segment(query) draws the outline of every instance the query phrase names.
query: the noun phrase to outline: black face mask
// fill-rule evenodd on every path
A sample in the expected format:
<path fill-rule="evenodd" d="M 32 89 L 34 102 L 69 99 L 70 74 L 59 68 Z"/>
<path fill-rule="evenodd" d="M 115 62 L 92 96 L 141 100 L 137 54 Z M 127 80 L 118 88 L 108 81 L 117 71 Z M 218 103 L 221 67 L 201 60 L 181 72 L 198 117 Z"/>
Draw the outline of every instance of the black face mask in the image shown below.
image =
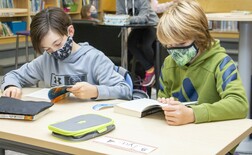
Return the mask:
<path fill-rule="evenodd" d="M 92 18 L 96 18 L 97 20 L 98 16 L 98 13 L 96 12 L 92 12 L 91 15 Z"/>
<path fill-rule="evenodd" d="M 57 50 L 50 54 L 54 57 L 54 58 L 59 60 L 63 60 L 69 56 L 72 50 L 73 42 L 73 40 L 71 36 L 69 36 L 66 41 L 66 42 L 63 47 Z"/>

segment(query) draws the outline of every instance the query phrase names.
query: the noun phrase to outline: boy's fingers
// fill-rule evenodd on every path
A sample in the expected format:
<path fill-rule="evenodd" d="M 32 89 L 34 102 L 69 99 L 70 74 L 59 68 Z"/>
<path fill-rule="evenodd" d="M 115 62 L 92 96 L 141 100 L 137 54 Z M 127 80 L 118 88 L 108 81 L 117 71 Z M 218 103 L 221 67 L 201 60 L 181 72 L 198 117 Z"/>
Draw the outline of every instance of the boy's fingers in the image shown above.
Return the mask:
<path fill-rule="evenodd" d="M 170 101 L 174 101 L 175 100 L 174 97 L 170 97 L 170 99 L 169 97 Z"/>
<path fill-rule="evenodd" d="M 68 91 L 74 91 L 78 90 L 83 86 L 79 84 L 76 84 L 74 85 L 70 88 L 65 89 Z"/>
<path fill-rule="evenodd" d="M 166 111 L 172 111 L 176 110 L 176 107 L 170 104 L 166 104 L 168 105 L 162 107 L 163 110 Z"/>
<path fill-rule="evenodd" d="M 10 97 L 10 92 L 8 91 L 4 91 L 3 94 L 3 96 Z"/>
<path fill-rule="evenodd" d="M 169 104 L 173 105 L 177 105 L 181 103 L 178 101 L 170 100 Z"/>

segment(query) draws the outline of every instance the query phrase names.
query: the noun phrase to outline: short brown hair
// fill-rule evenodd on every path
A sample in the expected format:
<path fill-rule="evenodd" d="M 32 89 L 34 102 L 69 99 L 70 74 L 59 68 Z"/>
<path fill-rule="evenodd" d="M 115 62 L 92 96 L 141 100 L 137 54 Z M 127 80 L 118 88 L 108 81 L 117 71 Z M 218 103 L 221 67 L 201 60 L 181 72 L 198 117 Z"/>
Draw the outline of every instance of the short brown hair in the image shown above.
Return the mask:
<path fill-rule="evenodd" d="M 30 27 L 30 31 L 31 39 L 33 46 L 36 52 L 37 52 L 41 54 L 44 52 L 41 49 L 41 42 L 43 38 L 48 32 L 49 30 L 53 30 L 52 31 L 63 36 L 68 34 L 67 30 L 70 25 L 72 25 L 72 23 L 71 19 L 68 14 L 67 14 L 60 8 L 55 7 L 51 7 L 43 10 L 35 15 L 32 20 Z"/>
<path fill-rule="evenodd" d="M 170 42 L 174 43 L 175 42 L 182 42 L 186 40 L 195 40 L 195 43 L 201 51 L 203 51 L 211 47 L 212 43 L 214 40 L 210 34 L 209 30 L 208 29 L 208 23 L 207 19 L 203 10 L 197 1 L 193 0 L 178 0 L 173 3 L 162 16 L 157 27 L 157 36 L 159 41 L 164 45 L 166 45 L 170 43 Z"/>

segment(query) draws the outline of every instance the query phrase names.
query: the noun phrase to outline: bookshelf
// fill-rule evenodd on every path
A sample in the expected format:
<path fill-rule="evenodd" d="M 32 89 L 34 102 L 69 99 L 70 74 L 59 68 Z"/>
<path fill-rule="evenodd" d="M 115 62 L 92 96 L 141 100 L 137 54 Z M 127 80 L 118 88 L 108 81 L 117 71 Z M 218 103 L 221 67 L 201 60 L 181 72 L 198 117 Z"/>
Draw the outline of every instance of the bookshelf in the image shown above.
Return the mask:
<path fill-rule="evenodd" d="M 201 5 L 206 13 L 222 13 L 234 11 L 234 10 L 239 11 L 252 11 L 252 5 L 251 0 L 198 0 L 198 1 Z M 232 32 L 224 31 L 226 32 L 216 31 L 211 31 L 212 36 L 218 38 L 223 38 L 238 39 L 239 37 L 239 32 Z M 166 2 L 171 0 L 159 0 L 160 3 Z"/>
<path fill-rule="evenodd" d="M 14 8 L 4 8 L 0 8 L 0 20 L 3 24 L 3 22 L 18 21 L 23 21 L 27 23 L 27 25 L 26 29 L 29 30 L 29 26 L 31 22 L 32 18 L 36 13 L 37 12 L 32 11 L 32 1 L 34 0 L 9 0 L 14 2 L 13 3 Z M 81 18 L 80 14 L 82 6 L 82 0 L 73 0 L 77 7 L 76 7 L 75 11 L 71 11 L 67 12 L 71 17 L 75 19 L 79 19 Z M 63 7 L 62 2 L 62 0 L 42 0 L 41 3 L 42 3 L 44 8 L 56 6 L 57 7 Z M 14 35 L 12 36 L 0 36 L 0 45 L 3 44 L 15 43 L 16 39 L 16 36 Z M 20 36 L 20 41 L 22 41 L 22 43 L 25 39 L 24 37 Z M 3 1 L 7 1 L 5 0 L 0 0 L 0 4 Z"/>

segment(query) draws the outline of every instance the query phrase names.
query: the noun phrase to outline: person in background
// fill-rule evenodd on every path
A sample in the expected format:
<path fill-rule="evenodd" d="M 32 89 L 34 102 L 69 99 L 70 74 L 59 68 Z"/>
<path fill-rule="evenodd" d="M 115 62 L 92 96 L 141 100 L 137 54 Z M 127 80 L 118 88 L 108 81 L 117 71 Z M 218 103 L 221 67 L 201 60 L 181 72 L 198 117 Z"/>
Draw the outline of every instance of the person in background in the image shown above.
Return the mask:
<path fill-rule="evenodd" d="M 151 5 L 153 10 L 157 13 L 162 13 L 166 11 L 173 3 L 173 1 L 161 3 L 158 2 L 158 0 L 151 0 Z M 173 0 L 175 1 L 177 0 Z"/>
<path fill-rule="evenodd" d="M 94 5 L 90 4 L 88 5 L 84 5 L 81 10 L 81 17 L 82 19 L 96 22 L 99 22 L 98 15 L 97 11 Z"/>
<path fill-rule="evenodd" d="M 148 27 L 142 28 L 132 28 L 128 38 L 128 47 L 129 51 L 136 59 L 136 60 L 140 62 L 143 67 L 145 71 L 145 77 L 142 83 L 141 82 L 142 86 L 148 86 L 153 85 L 155 81 L 154 58 L 155 55 L 154 50 L 152 46 L 156 39 L 156 29 L 153 25 Z M 130 15 L 130 24 L 149 24 L 156 25 L 159 19 L 157 15 L 152 9 L 149 0 L 117 0 L 116 3 L 116 14 L 126 14 Z"/>
<path fill-rule="evenodd" d="M 91 46 L 87 43 L 80 43 L 78 44 L 73 41 L 74 29 L 70 17 L 60 8 L 55 7 L 43 10 L 34 16 L 30 26 L 30 31 L 31 39 L 34 49 L 41 55 L 32 61 L 23 65 L 22 67 L 16 70 L 12 70 L 3 77 L 1 88 L 4 97 L 5 96 L 16 98 L 21 98 L 22 87 L 26 87 L 34 85 L 38 83 L 38 81 L 44 81 L 46 87 L 51 87 L 61 85 L 73 85 L 73 87 L 66 89 L 79 99 L 94 99 L 98 100 L 105 99 L 114 99 L 118 98 L 123 99 L 132 99 L 132 94 L 130 86 L 126 83 L 124 77 L 122 76 L 114 70 L 114 65 L 109 58 L 105 56 L 102 52 Z"/>
<path fill-rule="evenodd" d="M 165 59 L 161 69 L 160 82 L 160 89 L 158 93 L 158 101 L 168 104 L 163 108 L 166 121 L 169 125 L 181 125 L 191 123 L 200 123 L 216 121 L 228 120 L 246 118 L 248 111 L 248 102 L 240 76 L 236 66 L 234 62 L 223 47 L 221 47 L 219 40 L 214 40 L 208 29 L 208 21 L 203 10 L 199 4 L 199 3 L 193 0 L 179 0 L 173 3 L 162 16 L 157 27 L 157 36 L 159 41 L 167 48 L 167 51 L 170 55 Z M 186 106 L 180 103 L 189 101 L 197 101 L 196 105 Z"/>

